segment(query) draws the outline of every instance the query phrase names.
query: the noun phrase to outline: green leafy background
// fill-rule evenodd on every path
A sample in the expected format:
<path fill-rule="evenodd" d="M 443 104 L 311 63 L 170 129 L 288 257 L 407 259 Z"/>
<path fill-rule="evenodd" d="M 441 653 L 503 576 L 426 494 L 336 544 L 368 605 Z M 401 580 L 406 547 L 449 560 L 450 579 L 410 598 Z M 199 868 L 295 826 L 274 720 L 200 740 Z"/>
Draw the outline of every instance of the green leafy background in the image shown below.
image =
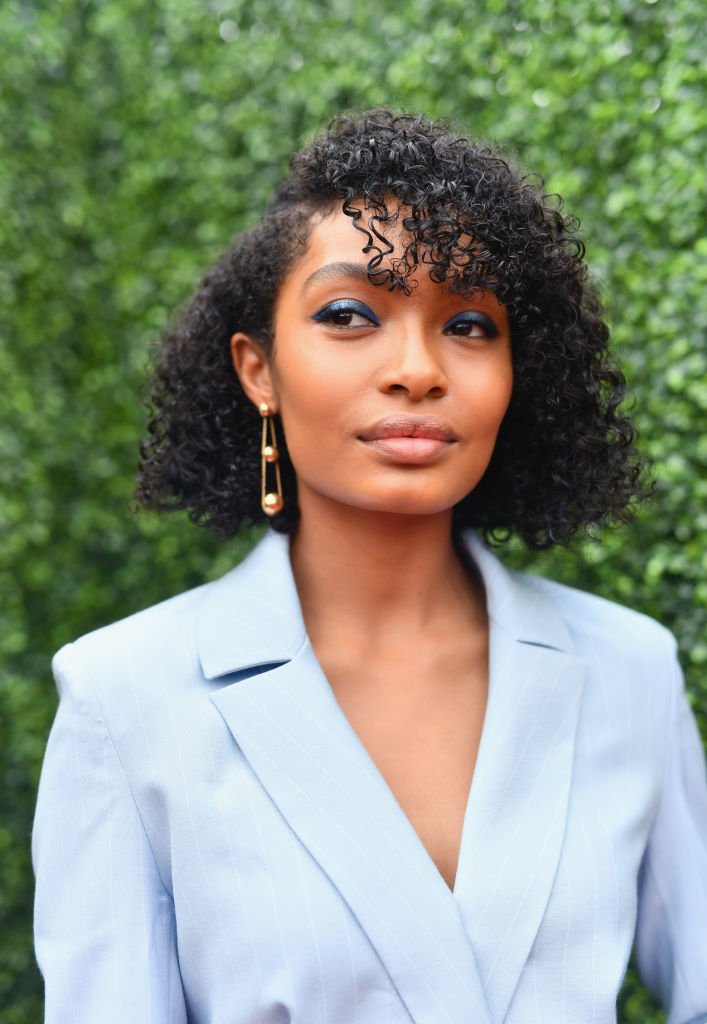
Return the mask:
<path fill-rule="evenodd" d="M 49 670 L 50 653 L 78 634 L 223 572 L 248 549 L 252 536 L 221 544 L 177 518 L 135 517 L 131 504 L 147 352 L 162 323 L 237 231 L 258 217 L 291 152 L 339 111 L 385 104 L 451 117 L 476 134 L 503 144 L 546 178 L 548 190 L 560 192 L 585 225 L 589 259 L 604 289 L 615 337 L 635 398 L 635 414 L 658 481 L 656 496 L 633 525 L 559 552 L 531 556 L 512 545 L 509 560 L 652 613 L 677 632 L 693 707 L 707 737 L 707 552 L 707 436 L 704 429 L 707 404 L 705 191 L 703 169 L 707 120 L 700 6 L 696 0 L 485 0 L 377 0 L 5 0 L 0 8 L 0 304 L 0 459 L 2 470 L 0 501 L 0 747 L 2 786 L 0 833 L 0 1024 L 33 1024 L 41 1019 L 41 984 L 31 952 L 31 870 L 28 852 L 32 810 L 42 751 L 56 702 Z M 621 997 L 620 1020 L 642 1024 L 666 1020 L 631 972 Z"/>

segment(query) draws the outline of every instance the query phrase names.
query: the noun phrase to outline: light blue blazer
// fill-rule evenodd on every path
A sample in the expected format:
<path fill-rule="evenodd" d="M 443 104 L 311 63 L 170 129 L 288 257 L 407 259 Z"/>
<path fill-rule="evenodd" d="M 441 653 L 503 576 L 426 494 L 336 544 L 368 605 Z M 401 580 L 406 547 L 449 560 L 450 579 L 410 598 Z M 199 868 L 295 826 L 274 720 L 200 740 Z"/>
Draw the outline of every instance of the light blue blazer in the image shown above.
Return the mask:
<path fill-rule="evenodd" d="M 707 1010 L 707 790 L 703 750 L 685 698 L 671 634 L 643 615 L 563 586 L 508 572 L 473 535 L 466 538 L 485 582 L 491 623 L 489 702 L 464 824 L 456 885 L 450 891 L 333 696 L 307 638 L 284 537 L 269 532 L 243 563 L 224 577 L 94 633 L 60 650 L 54 664 L 61 698 L 42 773 L 33 839 L 36 880 L 36 950 L 45 979 L 47 1024 L 541 1024 L 610 1024 L 635 934 L 642 975 L 669 1008 L 671 1024 L 680 1024 Z"/>

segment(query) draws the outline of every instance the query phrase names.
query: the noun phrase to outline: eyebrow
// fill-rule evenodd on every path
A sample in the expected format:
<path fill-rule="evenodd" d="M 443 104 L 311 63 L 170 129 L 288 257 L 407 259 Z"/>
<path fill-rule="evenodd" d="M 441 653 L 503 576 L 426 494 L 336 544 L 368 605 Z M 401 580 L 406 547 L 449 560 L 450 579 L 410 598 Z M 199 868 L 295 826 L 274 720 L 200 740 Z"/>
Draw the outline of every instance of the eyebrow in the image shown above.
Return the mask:
<path fill-rule="evenodd" d="M 367 264 L 348 262 L 334 262 L 321 267 L 308 276 L 301 289 L 300 295 L 304 295 L 314 285 L 323 281 L 333 281 L 345 279 L 353 279 L 367 284 L 371 284 Z"/>

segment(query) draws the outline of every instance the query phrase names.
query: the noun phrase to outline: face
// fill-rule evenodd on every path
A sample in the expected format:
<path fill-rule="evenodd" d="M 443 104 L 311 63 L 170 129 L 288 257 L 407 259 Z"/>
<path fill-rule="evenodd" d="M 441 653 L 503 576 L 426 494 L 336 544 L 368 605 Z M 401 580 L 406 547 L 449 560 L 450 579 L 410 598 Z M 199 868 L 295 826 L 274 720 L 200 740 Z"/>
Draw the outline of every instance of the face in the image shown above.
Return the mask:
<path fill-rule="evenodd" d="M 489 291 L 463 296 L 452 291 L 448 285 L 432 282 L 424 265 L 417 270 L 410 295 L 369 282 L 366 270 L 369 256 L 361 252 L 364 237 L 341 210 L 315 219 L 307 247 L 282 284 L 275 307 L 273 352 L 269 362 L 259 367 L 245 352 L 246 341 L 234 337 L 234 362 L 244 388 L 255 403 L 265 400 L 280 414 L 291 458 L 297 474 L 299 502 L 303 517 L 314 504 L 329 503 L 386 513 L 431 514 L 447 511 L 474 488 L 487 468 L 512 391 L 511 337 L 505 309 Z M 404 229 L 386 226 L 386 235 L 399 245 L 404 241 Z"/>

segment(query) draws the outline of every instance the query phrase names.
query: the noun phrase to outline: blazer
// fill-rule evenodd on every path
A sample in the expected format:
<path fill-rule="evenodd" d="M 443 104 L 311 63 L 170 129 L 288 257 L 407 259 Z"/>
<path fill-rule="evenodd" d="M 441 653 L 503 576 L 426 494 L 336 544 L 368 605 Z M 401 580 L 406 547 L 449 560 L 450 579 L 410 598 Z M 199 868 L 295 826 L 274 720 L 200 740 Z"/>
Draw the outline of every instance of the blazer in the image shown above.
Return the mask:
<path fill-rule="evenodd" d="M 47 1024 L 502 1024 L 610 1024 L 634 938 L 642 976 L 668 1007 L 670 1024 L 707 1013 L 707 792 L 704 753 L 685 697 L 673 639 L 665 629 L 641 614 L 558 584 L 510 572 L 471 534 L 465 539 L 484 579 L 490 618 L 490 685 L 481 743 L 465 816 L 456 882 L 450 891 L 334 697 L 306 635 L 285 537 L 270 531 L 243 562 L 226 576 L 86 636 L 57 653 L 54 664 L 61 699 L 43 765 L 33 838 L 36 879 L 36 951 L 45 980 Z"/>

